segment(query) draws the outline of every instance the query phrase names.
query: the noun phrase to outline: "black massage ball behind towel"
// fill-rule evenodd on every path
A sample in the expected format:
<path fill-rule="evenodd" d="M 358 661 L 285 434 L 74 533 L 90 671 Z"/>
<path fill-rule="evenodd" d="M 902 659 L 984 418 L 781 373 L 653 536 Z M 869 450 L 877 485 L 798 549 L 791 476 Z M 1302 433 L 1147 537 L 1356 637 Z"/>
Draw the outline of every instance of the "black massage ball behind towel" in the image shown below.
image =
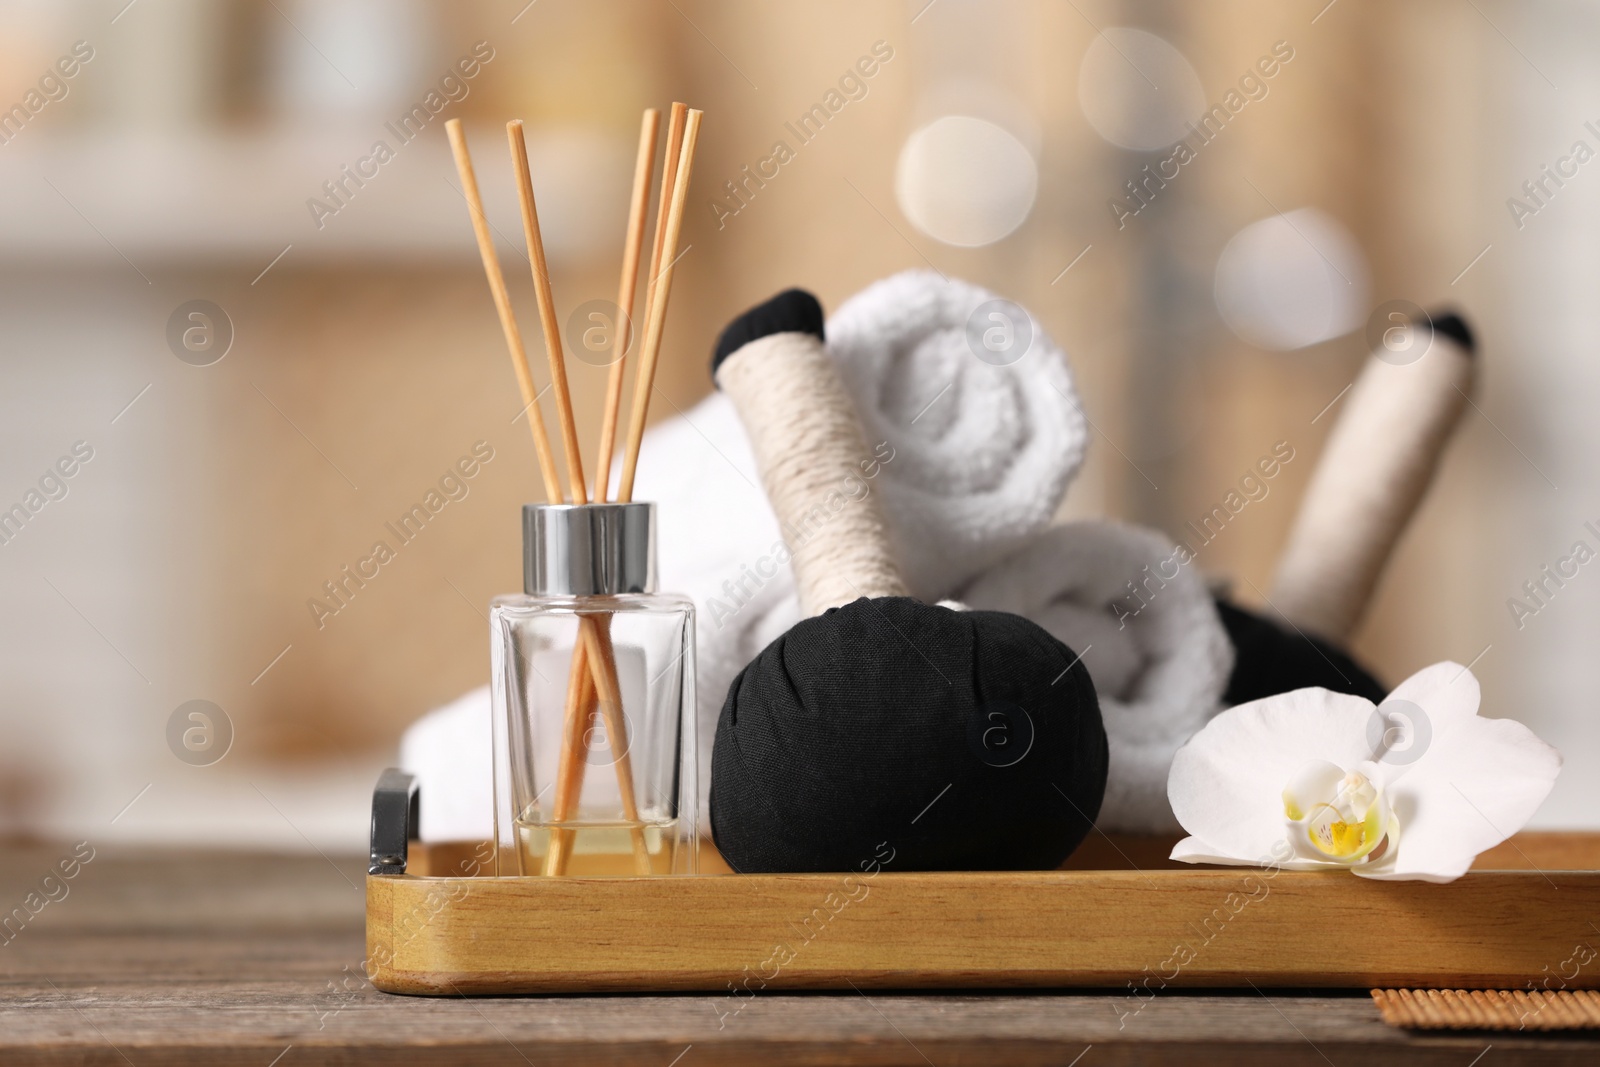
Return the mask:
<path fill-rule="evenodd" d="M 996 612 L 959 612 L 899 596 L 860 599 L 794 625 L 747 666 L 731 687 L 715 733 L 710 804 L 713 835 L 724 857 L 737 872 L 859 871 L 888 845 L 894 870 L 1053 869 L 1086 837 L 1099 810 L 1107 776 L 1107 743 L 1093 686 L 1080 657 L 1037 625 L 1022 617 Z"/>
<path fill-rule="evenodd" d="M 1388 691 L 1377 679 L 1338 646 L 1324 639 L 1284 628 L 1273 621 L 1219 598 L 1216 605 L 1235 652 L 1235 662 L 1223 698 L 1224 705 L 1232 706 L 1303 688 L 1318 687 L 1362 697 L 1376 703 L 1382 703 Z"/>

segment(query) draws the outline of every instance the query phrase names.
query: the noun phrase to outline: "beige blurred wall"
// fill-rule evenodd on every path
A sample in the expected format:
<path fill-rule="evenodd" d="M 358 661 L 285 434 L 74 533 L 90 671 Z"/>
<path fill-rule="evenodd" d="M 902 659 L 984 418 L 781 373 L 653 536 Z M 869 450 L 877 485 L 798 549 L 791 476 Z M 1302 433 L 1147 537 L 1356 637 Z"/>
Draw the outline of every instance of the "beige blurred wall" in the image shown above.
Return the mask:
<path fill-rule="evenodd" d="M 1438 658 L 1482 659 L 1488 704 L 1510 715 L 1532 701 L 1542 729 L 1586 759 L 1586 652 L 1600 598 L 1578 588 L 1526 635 L 1508 630 L 1504 602 L 1589 515 L 1585 390 L 1560 398 L 1587 357 L 1578 305 L 1595 270 L 1580 246 L 1598 194 L 1576 184 L 1528 234 L 1508 231 L 1502 200 L 1578 128 L 1592 18 L 1566 5 L 1318 3 L 910 2 L 475 1 L 412 5 L 425 25 L 412 95 L 475 39 L 498 50 L 464 105 L 495 223 L 539 381 L 546 380 L 498 123 L 511 116 L 589 147 L 563 155 L 536 142 L 535 177 L 550 189 L 548 230 L 569 229 L 552 261 L 559 316 L 614 291 L 638 109 L 682 98 L 707 111 L 652 419 L 671 417 L 707 394 L 707 353 L 723 322 L 783 286 L 807 286 L 831 308 L 878 277 L 930 265 L 1025 303 L 1066 350 L 1097 436 L 1062 514 L 1119 517 L 1179 534 L 1280 439 L 1297 452 L 1270 492 L 1201 555 L 1201 568 L 1257 607 L 1338 405 L 1318 419 L 1366 358 L 1359 330 L 1295 352 L 1267 352 L 1241 342 L 1217 316 L 1211 291 L 1218 251 L 1239 228 L 1280 211 L 1314 205 L 1352 232 L 1371 271 L 1371 304 L 1392 297 L 1467 307 L 1486 342 L 1483 393 L 1382 586 L 1356 647 L 1390 681 Z M 408 721 L 487 679 L 486 601 L 519 585 L 518 506 L 542 497 L 516 387 L 442 145 L 411 149 L 323 235 L 306 233 L 301 201 L 374 130 L 383 113 L 285 118 L 258 92 L 261 35 L 295 44 L 274 6 L 251 1 L 204 15 L 175 4 L 147 26 L 141 4 L 113 26 L 116 4 L 0 5 L 5 71 L 34 71 L 82 33 L 103 50 L 70 97 L 0 155 L 0 183 L 36 165 L 80 202 L 70 212 L 28 173 L 7 256 L 0 472 L 16 492 L 79 434 L 108 442 L 103 458 L 32 543 L 0 554 L 8 600 L 0 832 L 43 832 L 91 822 L 108 834 L 220 835 L 233 818 L 289 843 L 339 838 Z M 1118 231 L 1105 204 L 1148 158 L 1101 140 L 1080 109 L 1078 64 L 1100 28 L 1133 25 L 1164 36 L 1188 57 L 1213 101 L 1279 39 L 1293 43 L 1296 59 L 1151 210 Z M 896 203 L 895 166 L 909 131 L 947 109 L 982 105 L 1032 143 L 1039 197 L 1019 231 L 985 248 L 957 249 L 918 231 Z M 414 542 L 320 628 L 306 605 L 480 439 L 496 457 Z M 709 201 L 880 40 L 895 52 L 850 104 L 733 218 L 719 220 Z M 182 186 L 166 201 L 111 146 L 145 143 L 188 152 L 255 152 L 259 174 L 224 169 L 229 189 Z M 176 765 L 161 733 L 172 708 L 195 696 L 217 701 L 235 721 L 235 751 L 211 769 Z M 166 352 L 161 330 L 173 306 L 202 295 L 234 317 L 236 348 L 213 368 L 188 368 Z M 604 371 L 570 362 L 587 463 L 592 463 Z M 123 199 L 61 169 L 83 159 L 129 170 Z M 194 77 L 157 78 L 192 32 L 213 43 Z M 1549 494 L 1517 448 L 1555 470 L 1567 491 Z M 1582 773 L 1562 802 L 1560 820 L 1583 818 Z M 151 794 L 113 828 L 108 815 L 148 784 Z M 243 235 L 209 244 L 193 216 Z M 113 426 L 109 416 L 147 382 L 152 390 Z M 277 146 L 316 143 L 305 159 L 276 160 Z M 150 95 L 135 108 L 117 87 L 147 81 Z M 1453 283 L 1479 248 L 1501 249 Z M 1564 86 L 1550 91 L 1517 46 Z M 0 82 L 13 96 L 30 82 L 26 73 Z M 259 273 L 291 238 L 297 250 Z"/>
<path fill-rule="evenodd" d="M 1432 154 L 1474 144 L 1471 67 L 1409 50 L 1403 63 L 1369 26 L 1393 18 L 1397 33 L 1452 32 L 1474 48 L 1472 28 L 1449 4 L 1393 17 L 1358 3 L 1311 24 L 1304 12 L 1242 2 L 1212 12 L 1103 6 L 1091 20 L 1051 4 L 951 5 L 955 29 L 909 23 L 910 4 L 726 5 L 702 1 L 640 25 L 559 9 L 548 17 L 553 63 L 536 45 L 514 56 L 484 99 L 510 113 L 603 121 L 624 137 L 634 118 L 617 100 L 618 62 L 595 43 L 621 40 L 654 59 L 649 86 L 635 70 L 621 85 L 655 103 L 677 96 L 708 108 L 654 419 L 688 408 L 709 390 L 705 356 L 722 322 L 777 289 L 803 284 L 831 306 L 892 271 L 931 265 L 1021 299 L 1067 347 L 1099 433 L 1066 514 L 1123 516 L 1181 536 L 1185 522 L 1205 513 L 1279 440 L 1297 450 L 1270 495 L 1203 552 L 1202 567 L 1262 611 L 1278 553 L 1337 407 L 1312 422 L 1358 371 L 1366 351 L 1354 334 L 1289 354 L 1251 349 L 1207 313 L 1216 248 L 1241 224 L 1311 203 L 1346 224 L 1367 251 L 1374 294 L 1401 293 L 1429 306 L 1455 296 L 1447 282 L 1465 246 L 1447 237 L 1467 195 L 1460 185 L 1395 197 Z M 377 523 L 424 487 L 417 474 L 487 434 L 507 461 L 412 567 L 404 564 L 305 645 L 306 661 L 282 677 L 283 696 L 259 696 L 268 752 L 370 743 L 483 677 L 482 627 L 446 578 L 477 604 L 517 584 L 515 504 L 538 495 L 526 432 L 493 422 L 518 402 L 484 286 L 470 267 L 450 273 L 284 273 L 259 309 L 280 392 L 303 401 L 308 434 L 371 472 L 359 500 L 270 410 L 251 421 L 245 451 L 263 465 L 247 482 L 266 494 L 281 485 L 285 443 L 325 496 L 275 550 L 277 569 L 261 591 L 332 575 Z M 1075 66 L 1056 60 L 1080 53 L 1104 19 L 1162 30 L 1190 56 L 1214 97 L 1281 38 L 1297 50 L 1265 100 L 1232 125 L 1172 196 L 1129 232 L 1111 230 L 1103 201 L 1134 170 L 1134 154 L 1109 151 L 1077 112 Z M 952 39 L 971 50 L 962 78 L 992 73 L 1044 129 L 1041 200 L 1023 230 L 988 248 L 954 249 L 918 232 L 895 207 L 894 163 L 904 132 L 951 74 Z M 1454 459 L 1402 551 L 1357 647 L 1390 678 L 1460 649 L 1472 635 L 1460 598 L 1451 563 L 1484 548 L 1454 515 L 1474 504 Z M 718 221 L 709 201 L 819 96 L 878 40 L 896 49 L 868 89 L 734 216 Z M 614 286 L 605 264 L 570 265 L 555 278 L 562 313 Z M 604 373 L 574 362 L 574 386 L 590 462 Z M 308 616 L 303 604 L 280 604 L 260 642 L 285 644 Z M 1170 453 L 1148 451 L 1165 418 L 1181 424 Z M 1482 448 L 1484 427 L 1468 425 L 1461 449 Z M 1090 243 L 1090 254 L 1064 279 L 1056 273 Z M 398 650 L 404 673 L 379 669 Z M 537 322 L 530 301 L 522 301 L 525 330 Z M 1162 322 L 1189 311 L 1200 326 Z"/>

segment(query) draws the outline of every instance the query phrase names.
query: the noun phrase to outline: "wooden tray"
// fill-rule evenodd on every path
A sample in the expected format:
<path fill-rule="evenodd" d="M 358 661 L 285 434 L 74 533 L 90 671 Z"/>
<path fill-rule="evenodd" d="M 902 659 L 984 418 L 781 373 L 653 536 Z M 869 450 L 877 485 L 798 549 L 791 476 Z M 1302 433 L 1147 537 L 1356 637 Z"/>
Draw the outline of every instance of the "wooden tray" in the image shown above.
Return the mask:
<path fill-rule="evenodd" d="M 920 873 L 761 875 L 710 873 L 689 877 L 521 878 L 428 873 L 490 870 L 470 845 L 416 846 L 416 786 L 409 776 L 389 770 L 374 797 L 372 872 L 367 879 L 368 974 L 376 988 L 395 993 L 447 995 L 503 993 L 702 990 L 726 994 L 729 1013 L 762 989 L 968 987 L 1107 987 L 1128 991 L 1130 1013 L 1162 987 L 1256 986 L 1522 988 L 1549 980 L 1567 988 L 1600 988 L 1600 926 L 1600 856 L 1600 834 L 1524 834 L 1485 854 L 1471 873 L 1451 885 L 1370 882 L 1347 874 L 1178 866 L 1164 859 L 1171 840 L 1095 837 L 1059 872 Z M 710 850 L 701 870 L 727 869 Z"/>

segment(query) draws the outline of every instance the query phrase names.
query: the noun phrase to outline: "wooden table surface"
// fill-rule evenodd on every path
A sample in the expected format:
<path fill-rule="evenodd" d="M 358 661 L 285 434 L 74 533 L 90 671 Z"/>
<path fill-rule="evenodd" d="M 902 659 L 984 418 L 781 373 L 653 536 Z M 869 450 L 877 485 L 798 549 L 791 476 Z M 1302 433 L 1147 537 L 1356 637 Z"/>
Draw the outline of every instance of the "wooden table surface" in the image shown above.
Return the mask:
<path fill-rule="evenodd" d="M 1130 1016 L 1127 997 L 1113 992 L 759 995 L 725 1019 L 729 998 L 705 995 L 438 999 L 396 997 L 376 992 L 361 977 L 364 863 L 358 858 L 215 852 L 99 851 L 71 880 L 45 886 L 55 898 L 18 928 L 0 929 L 0 1064 L 268 1065 L 345 1064 L 645 1064 L 654 1067 L 700 1067 L 713 1064 L 1048 1064 L 1093 1067 L 1114 1064 L 1338 1065 L 1413 1064 L 1489 1067 L 1510 1063 L 1585 1064 L 1600 1062 L 1600 1037 L 1470 1033 L 1415 1035 L 1385 1027 L 1365 992 L 1336 995 L 1270 990 L 1215 994 L 1163 992 Z M 0 844 L 0 918 L 18 908 L 71 848 L 58 845 Z"/>

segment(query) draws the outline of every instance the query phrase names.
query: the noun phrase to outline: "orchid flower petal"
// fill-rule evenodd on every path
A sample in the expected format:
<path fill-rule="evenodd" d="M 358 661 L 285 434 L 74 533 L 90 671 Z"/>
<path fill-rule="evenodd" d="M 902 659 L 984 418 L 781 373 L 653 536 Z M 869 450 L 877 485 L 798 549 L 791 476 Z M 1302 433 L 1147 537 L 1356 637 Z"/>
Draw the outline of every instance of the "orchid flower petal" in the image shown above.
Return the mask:
<path fill-rule="evenodd" d="M 1190 835 L 1171 852 L 1174 860 L 1196 863 L 1275 866 L 1287 869 L 1346 869 L 1369 879 L 1448 882 L 1466 873 L 1477 855 L 1522 829 L 1550 793 L 1561 766 L 1561 755 L 1518 722 L 1478 717 L 1479 685 L 1468 669 L 1448 661 L 1422 670 L 1395 688 L 1382 714 L 1368 701 L 1319 689 L 1298 690 L 1226 710 L 1195 734 L 1173 759 L 1167 789 L 1173 812 Z M 1393 734 L 1397 720 L 1404 727 L 1400 745 Z"/>
<path fill-rule="evenodd" d="M 1467 668 L 1452 661 L 1443 661 L 1418 671 L 1396 686 L 1383 703 L 1406 701 L 1424 708 L 1432 723 L 1437 726 L 1449 721 L 1476 718 L 1481 700 L 1481 690 L 1477 679 Z"/>
<path fill-rule="evenodd" d="M 1351 768 L 1371 755 L 1364 736 L 1375 705 L 1358 697 L 1317 689 L 1303 689 L 1230 708 L 1211 720 L 1174 757 L 1168 781 L 1168 794 L 1175 816 L 1187 831 L 1236 861 L 1263 864 L 1289 856 L 1284 830 L 1284 789 L 1312 760 L 1320 760 Z"/>
<path fill-rule="evenodd" d="M 1302 767 L 1284 788 L 1282 793 L 1285 815 L 1292 820 L 1301 820 L 1316 806 L 1334 793 L 1345 774 L 1345 770 L 1338 765 L 1322 759 L 1316 759 L 1309 762 Z"/>
<path fill-rule="evenodd" d="M 1264 866 L 1255 859 L 1245 859 L 1227 855 L 1197 838 L 1190 836 L 1176 844 L 1168 858 L 1174 861 L 1192 863 L 1231 866 Z M 1282 860 L 1272 859 L 1269 864 L 1285 870 L 1313 870 L 1336 869 L 1337 865 L 1324 862 L 1300 859 L 1290 859 Z"/>
<path fill-rule="evenodd" d="M 1405 837 L 1392 864 L 1369 872 L 1356 868 L 1356 873 L 1384 880 L 1414 879 L 1439 882 L 1450 881 L 1467 872 L 1476 856 L 1522 829 L 1550 793 L 1562 764 L 1561 754 L 1514 720 L 1472 718 L 1435 737 L 1426 755 L 1393 784 L 1390 799 Z"/>
<path fill-rule="evenodd" d="M 1412 765 L 1425 756 L 1435 737 L 1448 733 L 1461 723 L 1475 721 L 1481 694 L 1479 683 L 1467 668 L 1446 660 L 1419 671 L 1400 684 L 1379 706 L 1368 731 L 1368 740 L 1373 746 L 1373 757 L 1385 766 L 1389 782 L 1408 773 Z"/>

